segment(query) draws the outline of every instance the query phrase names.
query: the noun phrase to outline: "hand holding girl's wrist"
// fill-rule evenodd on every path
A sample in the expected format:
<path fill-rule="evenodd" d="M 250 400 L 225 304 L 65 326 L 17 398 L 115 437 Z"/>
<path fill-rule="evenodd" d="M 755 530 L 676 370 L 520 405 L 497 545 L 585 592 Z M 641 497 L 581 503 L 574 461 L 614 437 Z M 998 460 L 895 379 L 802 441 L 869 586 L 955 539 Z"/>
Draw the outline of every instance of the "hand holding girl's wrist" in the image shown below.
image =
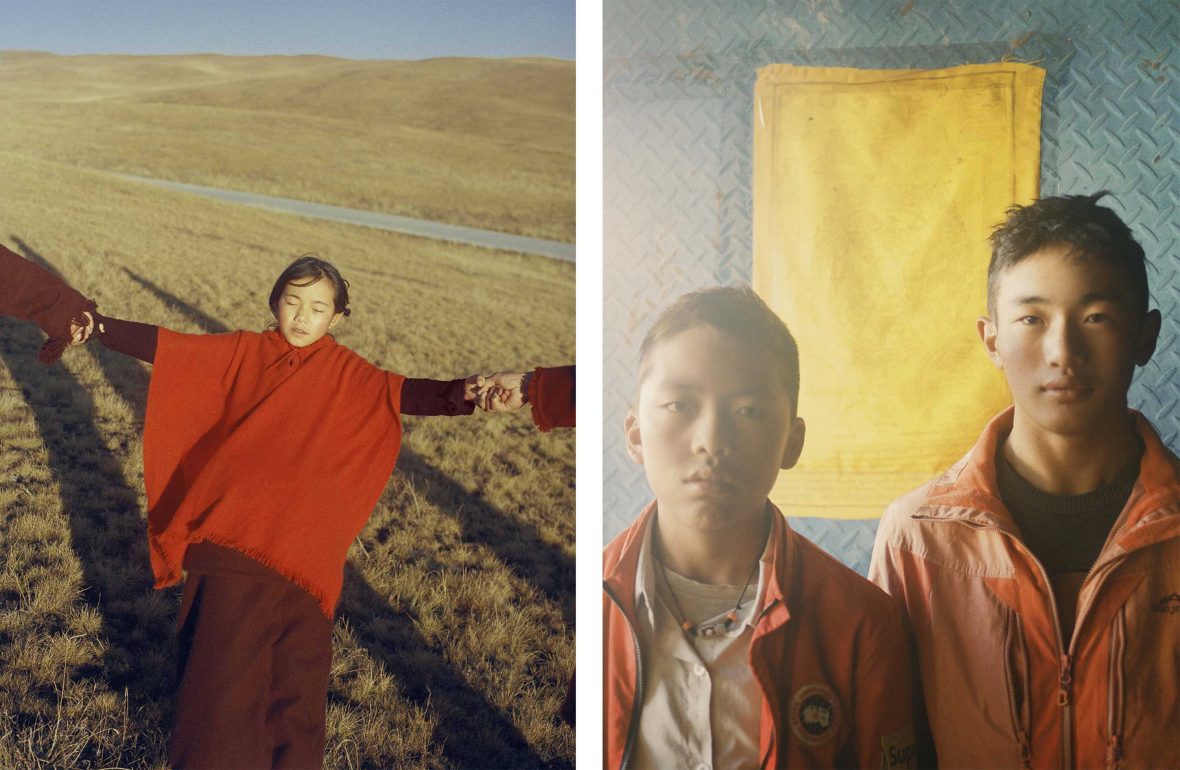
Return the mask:
<path fill-rule="evenodd" d="M 96 329 L 96 322 L 93 314 L 89 311 L 84 311 L 81 315 L 70 321 L 70 339 L 68 345 L 71 347 L 84 344 L 89 341 Z M 85 323 L 78 323 L 84 318 Z"/>

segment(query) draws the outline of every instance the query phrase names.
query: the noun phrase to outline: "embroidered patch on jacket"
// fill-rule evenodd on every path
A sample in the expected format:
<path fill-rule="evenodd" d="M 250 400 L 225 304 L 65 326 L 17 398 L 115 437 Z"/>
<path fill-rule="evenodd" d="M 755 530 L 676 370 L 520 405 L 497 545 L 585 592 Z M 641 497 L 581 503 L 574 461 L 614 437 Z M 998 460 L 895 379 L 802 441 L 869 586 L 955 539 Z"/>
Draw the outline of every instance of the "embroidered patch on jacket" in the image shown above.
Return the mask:
<path fill-rule="evenodd" d="M 917 751 L 915 735 L 913 728 L 907 728 L 881 737 L 882 753 L 882 769 L 889 770 L 904 768 L 908 770 L 914 770 L 917 766 Z"/>
<path fill-rule="evenodd" d="M 836 733 L 840 717 L 839 705 L 834 693 L 828 686 L 821 684 L 810 684 L 799 689 L 792 698 L 790 714 L 790 723 L 793 731 L 800 740 L 809 745 L 819 745 L 832 739 Z"/>
<path fill-rule="evenodd" d="M 1180 593 L 1174 593 L 1165 596 L 1154 606 L 1153 611 L 1158 613 L 1171 614 L 1180 614 Z"/>

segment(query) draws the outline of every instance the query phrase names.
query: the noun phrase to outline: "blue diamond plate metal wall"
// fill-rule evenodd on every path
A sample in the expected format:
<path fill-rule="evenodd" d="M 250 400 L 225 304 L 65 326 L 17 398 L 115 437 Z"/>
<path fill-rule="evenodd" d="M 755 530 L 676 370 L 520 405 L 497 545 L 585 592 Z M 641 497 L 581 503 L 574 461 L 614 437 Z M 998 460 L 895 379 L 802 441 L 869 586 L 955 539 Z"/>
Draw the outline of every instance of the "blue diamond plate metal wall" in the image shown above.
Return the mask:
<path fill-rule="evenodd" d="M 1172 0 L 1058 0 L 1054 2 L 991 0 L 809 0 L 797 2 L 604 1 L 604 319 L 604 534 L 608 539 L 628 524 L 650 496 L 641 469 L 626 459 L 621 426 L 634 393 L 638 345 L 655 312 L 685 290 L 751 281 L 752 95 L 757 68 L 770 63 L 877 68 L 934 68 L 1015 58 L 1047 69 L 1043 111 L 1041 189 L 1047 195 L 1111 189 L 1110 205 L 1128 221 L 1149 255 L 1153 299 L 1166 318 L 1156 357 L 1137 377 L 1130 400 L 1155 423 L 1169 447 L 1180 448 L 1180 211 L 1180 4 Z M 866 570 L 877 522 L 842 522 L 796 519 L 795 527 L 861 573 Z"/>

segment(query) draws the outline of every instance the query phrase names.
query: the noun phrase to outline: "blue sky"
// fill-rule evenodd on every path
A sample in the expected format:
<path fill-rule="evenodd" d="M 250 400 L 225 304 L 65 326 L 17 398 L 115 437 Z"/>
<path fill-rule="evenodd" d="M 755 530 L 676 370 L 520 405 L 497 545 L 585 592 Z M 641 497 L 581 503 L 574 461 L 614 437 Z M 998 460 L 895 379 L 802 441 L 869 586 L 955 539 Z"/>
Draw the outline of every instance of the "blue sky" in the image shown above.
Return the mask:
<path fill-rule="evenodd" d="M 0 49 L 40 50 L 63 54 L 98 53 L 156 54 L 207 52 L 244 55 L 269 54 L 318 54 L 357 59 L 419 59 L 443 56 L 507 57 L 512 56 L 545 56 L 574 60 L 575 38 L 575 0 L 19 0 L 0 0 Z"/>

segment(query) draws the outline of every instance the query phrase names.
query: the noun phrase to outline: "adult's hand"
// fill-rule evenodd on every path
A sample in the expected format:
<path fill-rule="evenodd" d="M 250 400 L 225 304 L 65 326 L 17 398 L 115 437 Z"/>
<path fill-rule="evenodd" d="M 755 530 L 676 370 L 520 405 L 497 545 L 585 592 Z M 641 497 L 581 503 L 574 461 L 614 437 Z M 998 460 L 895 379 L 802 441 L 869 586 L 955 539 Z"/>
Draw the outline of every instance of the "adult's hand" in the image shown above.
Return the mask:
<path fill-rule="evenodd" d="M 93 316 L 88 310 L 81 315 L 86 318 L 86 322 L 83 326 L 77 323 L 77 319 L 71 320 L 70 325 L 70 340 L 68 344 L 71 347 L 84 344 L 88 341 L 94 330 L 95 326 L 95 321 Z"/>
<path fill-rule="evenodd" d="M 499 372 L 484 378 L 486 384 L 480 400 L 480 407 L 486 411 L 497 412 L 508 412 L 520 409 L 526 401 L 526 395 L 527 383 L 525 379 L 527 372 Z"/>

